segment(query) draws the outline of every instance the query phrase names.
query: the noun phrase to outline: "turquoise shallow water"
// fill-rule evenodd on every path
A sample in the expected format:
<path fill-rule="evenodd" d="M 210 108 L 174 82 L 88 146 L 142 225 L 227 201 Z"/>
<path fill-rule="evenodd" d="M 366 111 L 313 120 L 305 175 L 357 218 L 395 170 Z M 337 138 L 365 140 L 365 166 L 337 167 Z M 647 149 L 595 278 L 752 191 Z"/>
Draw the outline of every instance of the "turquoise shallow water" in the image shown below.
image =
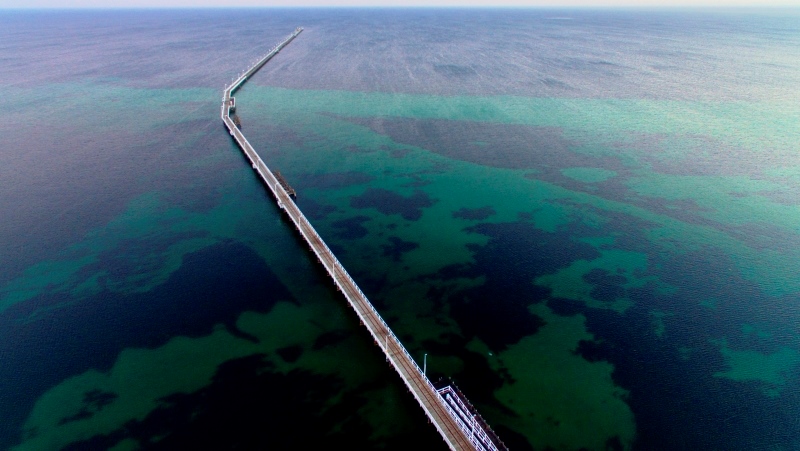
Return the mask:
<path fill-rule="evenodd" d="M 800 344 L 797 340 L 798 174 L 800 48 L 797 12 L 477 11 L 266 10 L 262 11 L 7 13 L 0 17 L 0 79 L 5 91 L 0 104 L 13 118 L 0 125 L 0 208 L 5 219 L 0 226 L 0 411 L 0 446 L 20 449 L 178 447 L 197 446 L 399 448 L 442 443 L 255 176 L 218 119 L 223 84 L 299 24 L 307 30 L 236 94 L 244 132 L 267 164 L 281 171 L 299 193 L 297 202 L 408 348 L 420 361 L 427 352 L 429 376 L 453 378 L 512 449 L 796 449 Z"/>

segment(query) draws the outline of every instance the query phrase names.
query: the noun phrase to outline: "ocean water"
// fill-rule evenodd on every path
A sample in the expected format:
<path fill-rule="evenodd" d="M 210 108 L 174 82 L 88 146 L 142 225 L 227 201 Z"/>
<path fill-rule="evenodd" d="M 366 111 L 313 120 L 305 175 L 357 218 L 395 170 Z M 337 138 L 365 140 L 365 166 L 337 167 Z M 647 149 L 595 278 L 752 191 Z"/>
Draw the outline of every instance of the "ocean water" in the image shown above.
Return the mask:
<path fill-rule="evenodd" d="M 297 202 L 420 364 L 427 353 L 428 376 L 452 378 L 511 449 L 664 450 L 789 450 L 800 449 L 800 207 L 800 10 L 351 10 L 0 11 L 0 140 L 0 449 L 273 448 L 328 447 L 397 449 L 446 447 L 232 142 L 218 117 L 223 86 L 298 25 L 306 30 L 236 93 L 245 134 L 268 165 L 281 171 L 298 193 Z"/>

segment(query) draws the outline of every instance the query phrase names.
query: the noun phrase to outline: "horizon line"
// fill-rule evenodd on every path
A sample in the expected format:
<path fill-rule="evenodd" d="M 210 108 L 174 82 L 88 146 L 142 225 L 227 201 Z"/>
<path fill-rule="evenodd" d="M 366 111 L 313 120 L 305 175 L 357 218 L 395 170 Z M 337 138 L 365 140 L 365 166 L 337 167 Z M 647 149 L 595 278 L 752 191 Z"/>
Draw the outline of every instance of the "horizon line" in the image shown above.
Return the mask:
<path fill-rule="evenodd" d="M 49 10 L 53 11 L 76 10 L 213 10 L 226 9 L 230 10 L 259 9 L 424 9 L 428 10 L 437 9 L 526 9 L 530 10 L 543 9 L 602 9 L 673 10 L 688 9 L 695 10 L 704 9 L 708 10 L 775 9 L 800 9 L 800 4 L 790 5 L 776 3 L 762 4 L 737 4 L 725 5 L 695 2 L 691 3 L 666 5 L 618 4 L 598 5 L 593 4 L 571 5 L 523 5 L 509 4 L 489 5 L 485 4 L 473 5 L 453 5 L 445 4 L 439 5 L 423 4 L 373 5 L 230 5 L 208 6 L 158 5 L 136 6 L 42 6 L 0 6 L 0 10 Z"/>

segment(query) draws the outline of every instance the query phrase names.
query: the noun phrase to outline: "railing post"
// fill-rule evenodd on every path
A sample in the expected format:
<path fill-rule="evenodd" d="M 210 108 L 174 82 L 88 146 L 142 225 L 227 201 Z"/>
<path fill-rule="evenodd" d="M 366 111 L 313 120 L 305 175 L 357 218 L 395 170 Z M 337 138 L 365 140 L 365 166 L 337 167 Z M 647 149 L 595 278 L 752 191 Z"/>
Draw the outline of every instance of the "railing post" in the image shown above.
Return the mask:
<path fill-rule="evenodd" d="M 471 425 L 471 434 L 470 441 L 474 443 L 474 439 L 475 421 L 475 414 L 472 414 Z"/>

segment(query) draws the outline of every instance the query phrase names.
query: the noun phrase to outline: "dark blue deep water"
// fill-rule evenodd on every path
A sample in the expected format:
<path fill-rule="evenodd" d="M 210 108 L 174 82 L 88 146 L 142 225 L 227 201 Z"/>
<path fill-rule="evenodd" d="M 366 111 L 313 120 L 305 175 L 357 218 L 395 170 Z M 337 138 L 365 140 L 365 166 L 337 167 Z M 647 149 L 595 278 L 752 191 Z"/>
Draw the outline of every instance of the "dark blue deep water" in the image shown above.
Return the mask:
<path fill-rule="evenodd" d="M 243 131 L 268 165 L 280 170 L 298 192 L 298 204 L 420 363 L 427 353 L 428 376 L 453 378 L 511 449 L 666 450 L 800 450 L 800 155 L 800 10 L 359 10 L 0 11 L 0 243 L 0 449 L 75 449 L 444 448 L 444 444 L 263 187 L 218 119 L 222 88 L 298 25 L 306 30 L 236 93 Z"/>

